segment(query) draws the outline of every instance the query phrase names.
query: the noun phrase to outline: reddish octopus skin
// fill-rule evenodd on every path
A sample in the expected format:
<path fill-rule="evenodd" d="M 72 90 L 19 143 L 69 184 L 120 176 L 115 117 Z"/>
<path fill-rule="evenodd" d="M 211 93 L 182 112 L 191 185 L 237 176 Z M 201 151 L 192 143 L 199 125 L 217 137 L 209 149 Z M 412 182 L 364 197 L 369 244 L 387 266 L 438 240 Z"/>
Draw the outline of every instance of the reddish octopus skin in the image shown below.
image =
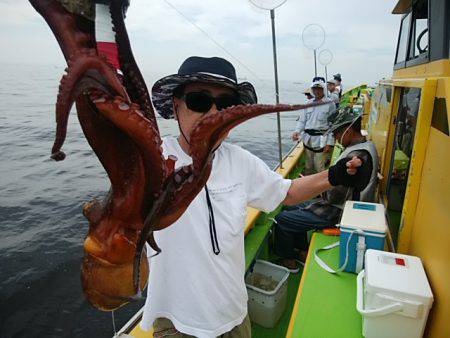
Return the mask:
<path fill-rule="evenodd" d="M 157 195 L 161 193 L 162 183 L 166 176 L 166 162 L 162 156 L 161 143 L 155 122 L 141 117 L 142 128 L 134 127 L 133 122 L 126 124 L 123 131 L 100 113 L 86 93 L 91 93 L 97 100 L 100 92 L 104 95 L 121 95 L 128 106 L 128 95 L 116 75 L 103 58 L 97 55 L 93 28 L 87 28 L 87 21 L 74 14 L 68 12 L 59 2 L 52 0 L 30 0 L 31 4 L 44 18 L 52 30 L 62 50 L 68 65 L 67 74 L 62 79 L 56 106 L 57 128 L 55 142 L 52 152 L 52 157 L 57 160 L 62 160 L 66 156 L 60 150 L 65 138 L 67 127 L 67 120 L 71 105 L 76 100 L 79 120 L 86 138 L 105 169 L 111 182 L 111 190 L 103 201 L 92 201 L 86 204 L 83 211 L 89 222 L 89 232 L 84 244 L 85 252 L 81 277 L 84 291 L 88 301 L 94 306 L 102 310 L 112 310 L 131 300 L 146 285 L 148 268 L 146 260 L 140 260 L 138 268 L 134 266 L 137 242 L 140 237 L 143 222 Z M 134 139 L 129 136 L 133 129 L 138 130 L 145 129 L 153 138 Z M 138 70 L 134 70 L 134 85 L 139 86 Z M 134 281 L 134 272 L 137 269 L 142 277 L 139 281 Z M 154 113 L 146 111 L 146 115 L 154 119 Z M 135 105 L 131 105 L 133 110 L 137 110 Z M 146 253 L 142 249 L 138 255 Z"/>
<path fill-rule="evenodd" d="M 68 114 L 74 101 L 76 102 L 77 114 L 86 139 L 106 171 L 111 182 L 111 189 L 103 201 L 94 200 L 85 204 L 83 212 L 89 223 L 89 231 L 84 244 L 84 255 L 81 277 L 84 292 L 88 301 L 96 308 L 106 311 L 113 310 L 137 298 L 147 283 L 148 267 L 144 245 L 147 241 L 155 250 L 160 251 L 153 238 L 153 232 L 168 227 L 182 215 L 192 201 L 203 188 L 210 174 L 214 152 L 221 140 L 233 127 L 251 118 L 271 112 L 296 110 L 307 106 L 270 106 L 258 105 L 233 107 L 220 112 L 205 114 L 197 123 L 191 135 L 193 164 L 174 171 L 174 158 L 164 159 L 161 147 L 162 143 L 146 86 L 134 60 L 124 24 L 120 0 L 113 0 L 110 8 L 116 30 L 120 61 L 124 66 L 124 89 L 119 79 L 103 58 L 97 55 L 92 27 L 79 26 L 83 19 L 67 11 L 55 0 L 29 0 L 48 23 L 60 45 L 68 65 L 67 75 L 62 78 L 56 106 L 57 131 L 51 157 L 61 161 L 65 156 L 61 149 L 66 135 Z"/>

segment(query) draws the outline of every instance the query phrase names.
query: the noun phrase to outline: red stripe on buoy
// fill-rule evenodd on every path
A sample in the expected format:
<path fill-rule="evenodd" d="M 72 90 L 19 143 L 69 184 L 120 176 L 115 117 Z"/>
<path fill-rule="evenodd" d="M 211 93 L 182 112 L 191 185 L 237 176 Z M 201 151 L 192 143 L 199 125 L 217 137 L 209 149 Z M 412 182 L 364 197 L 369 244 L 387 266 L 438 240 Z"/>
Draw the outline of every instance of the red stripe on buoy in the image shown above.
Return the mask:
<path fill-rule="evenodd" d="M 97 42 L 97 48 L 99 55 L 104 55 L 106 58 L 108 63 L 112 66 L 117 70 L 121 69 L 120 68 L 119 58 L 118 53 L 118 48 L 116 43 L 112 42 Z"/>

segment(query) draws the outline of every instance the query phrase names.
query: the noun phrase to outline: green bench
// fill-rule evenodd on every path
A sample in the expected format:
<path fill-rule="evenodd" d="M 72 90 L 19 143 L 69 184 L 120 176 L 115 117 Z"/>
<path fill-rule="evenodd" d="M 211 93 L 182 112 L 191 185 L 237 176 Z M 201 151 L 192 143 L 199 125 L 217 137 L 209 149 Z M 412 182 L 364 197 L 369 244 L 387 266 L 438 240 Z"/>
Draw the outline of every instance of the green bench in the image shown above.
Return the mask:
<path fill-rule="evenodd" d="M 349 273 L 331 274 L 322 269 L 314 260 L 314 250 L 321 248 L 338 240 L 336 236 L 326 236 L 321 233 L 315 232 L 312 238 L 307 259 L 298 291 L 286 338 L 362 338 L 362 319 L 356 308 L 356 275 Z M 337 268 L 339 263 L 339 247 L 321 253 L 320 257 L 329 265 Z"/>

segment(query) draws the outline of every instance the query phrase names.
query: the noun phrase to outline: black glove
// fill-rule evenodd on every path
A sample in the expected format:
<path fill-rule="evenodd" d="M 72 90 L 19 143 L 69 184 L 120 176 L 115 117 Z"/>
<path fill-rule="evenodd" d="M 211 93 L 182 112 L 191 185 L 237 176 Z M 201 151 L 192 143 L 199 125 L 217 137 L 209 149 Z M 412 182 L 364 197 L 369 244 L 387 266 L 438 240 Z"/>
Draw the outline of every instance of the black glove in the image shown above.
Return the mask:
<path fill-rule="evenodd" d="M 354 188 L 359 191 L 364 190 L 370 180 L 372 171 L 372 167 L 371 163 L 367 163 L 370 161 L 365 161 L 359 157 L 358 158 L 362 161 L 362 165 L 358 167 L 355 175 L 351 175 L 347 173 L 347 162 L 351 161 L 353 157 L 345 157 L 329 168 L 328 175 L 328 179 L 331 185 L 336 186 L 340 185 Z"/>

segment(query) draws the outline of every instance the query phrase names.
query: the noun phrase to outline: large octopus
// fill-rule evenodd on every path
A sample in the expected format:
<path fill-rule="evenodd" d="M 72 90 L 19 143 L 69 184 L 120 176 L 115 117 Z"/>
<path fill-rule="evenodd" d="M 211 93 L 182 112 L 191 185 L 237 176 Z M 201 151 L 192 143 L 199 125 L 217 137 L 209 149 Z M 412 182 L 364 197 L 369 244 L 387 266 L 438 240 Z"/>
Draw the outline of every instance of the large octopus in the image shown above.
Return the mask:
<path fill-rule="evenodd" d="M 87 0 L 74 2 L 83 3 L 88 7 L 70 6 L 68 0 L 30 0 L 31 4 L 44 18 L 53 32 L 62 50 L 68 66 L 60 84 L 56 107 L 56 135 L 51 157 L 56 160 L 63 160 L 66 156 L 61 150 L 66 134 L 69 113 L 74 102 L 84 135 L 106 171 L 111 182 L 111 189 L 103 201 L 94 200 L 85 204 L 83 212 L 89 223 L 89 231 L 84 243 L 84 256 L 81 275 L 83 290 L 89 302 L 96 308 L 106 311 L 113 310 L 139 297 L 147 282 L 149 269 L 145 251 L 145 242 L 149 243 L 154 250 L 160 251 L 153 237 L 153 232 L 168 227 L 180 217 L 204 186 L 210 174 L 215 149 L 232 128 L 246 120 L 266 113 L 297 110 L 308 106 L 302 105 L 265 105 L 235 106 L 216 113 L 207 113 L 199 120 L 190 136 L 192 164 L 174 171 L 175 159 L 163 157 L 158 127 L 147 88 L 133 56 L 124 22 L 124 9 L 128 2 L 121 0 L 111 0 L 110 11 L 115 31 L 123 77 L 119 78 L 116 72 L 97 51 L 92 17 L 95 13 L 93 3 Z"/>

